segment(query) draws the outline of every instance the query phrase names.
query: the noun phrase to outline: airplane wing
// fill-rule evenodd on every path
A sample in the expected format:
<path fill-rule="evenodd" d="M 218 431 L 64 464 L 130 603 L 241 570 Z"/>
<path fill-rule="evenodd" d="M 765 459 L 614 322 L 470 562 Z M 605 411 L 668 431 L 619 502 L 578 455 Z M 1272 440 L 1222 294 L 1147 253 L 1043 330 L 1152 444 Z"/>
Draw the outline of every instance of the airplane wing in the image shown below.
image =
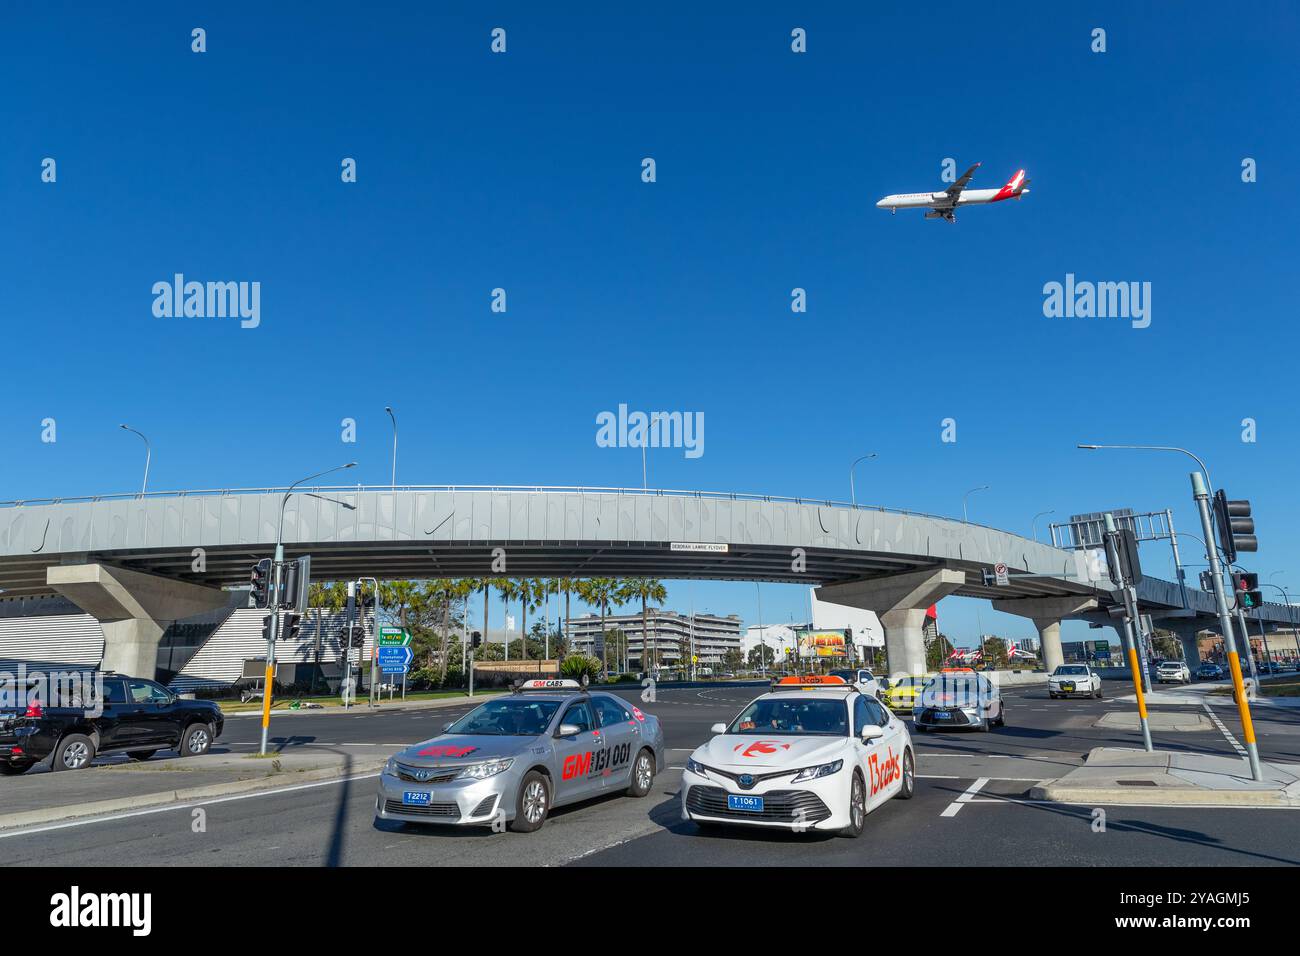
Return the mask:
<path fill-rule="evenodd" d="M 949 202 L 955 202 L 961 193 L 973 177 L 974 173 L 982 163 L 977 163 L 972 166 L 955 182 L 947 188 L 946 192 Z"/>

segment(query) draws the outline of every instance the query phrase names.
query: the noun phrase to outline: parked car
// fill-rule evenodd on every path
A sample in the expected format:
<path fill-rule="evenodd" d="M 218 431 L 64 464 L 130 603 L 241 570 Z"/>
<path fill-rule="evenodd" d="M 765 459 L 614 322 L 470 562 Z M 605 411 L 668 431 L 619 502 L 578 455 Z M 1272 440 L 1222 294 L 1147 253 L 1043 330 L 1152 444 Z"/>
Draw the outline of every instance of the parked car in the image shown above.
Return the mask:
<path fill-rule="evenodd" d="M 146 760 L 162 748 L 175 750 L 183 757 L 202 755 L 223 730 L 224 718 L 214 701 L 186 700 L 152 680 L 112 674 L 102 674 L 102 699 L 35 699 L 20 707 L 0 710 L 0 774 L 17 775 L 49 757 L 53 770 L 73 770 L 87 768 L 98 754 L 125 753 L 134 760 Z"/>

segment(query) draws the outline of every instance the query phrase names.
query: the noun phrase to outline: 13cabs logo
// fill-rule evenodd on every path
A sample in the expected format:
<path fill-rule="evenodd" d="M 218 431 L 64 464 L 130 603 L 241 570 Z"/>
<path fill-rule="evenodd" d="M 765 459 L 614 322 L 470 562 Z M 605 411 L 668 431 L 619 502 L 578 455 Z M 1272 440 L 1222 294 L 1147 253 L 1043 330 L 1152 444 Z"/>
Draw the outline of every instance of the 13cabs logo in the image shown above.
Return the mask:
<path fill-rule="evenodd" d="M 901 777 L 901 764 L 900 757 L 894 754 L 891 747 L 887 756 L 883 757 L 878 753 L 871 753 L 868 759 L 868 768 L 871 779 L 871 794 L 874 795 L 894 781 Z"/>
<path fill-rule="evenodd" d="M 630 758 L 631 743 L 625 743 L 611 748 L 571 755 L 565 758 L 562 767 L 562 779 L 568 780 L 594 773 L 599 774 L 607 773 L 611 769 L 626 765 Z"/>

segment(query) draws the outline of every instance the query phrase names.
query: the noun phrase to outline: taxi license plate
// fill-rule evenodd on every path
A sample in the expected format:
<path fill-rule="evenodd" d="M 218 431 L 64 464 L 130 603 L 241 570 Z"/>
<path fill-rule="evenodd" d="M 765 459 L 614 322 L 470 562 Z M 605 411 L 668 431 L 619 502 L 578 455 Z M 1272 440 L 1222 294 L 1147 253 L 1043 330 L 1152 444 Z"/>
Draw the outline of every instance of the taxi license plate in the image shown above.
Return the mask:
<path fill-rule="evenodd" d="M 1062 692 L 1069 693 L 1073 693 L 1075 690 L 1075 685 L 1072 683 L 1062 683 L 1061 688 Z"/>
<path fill-rule="evenodd" d="M 429 792 L 417 791 L 404 791 L 402 801 L 404 805 L 427 806 L 431 800 L 431 795 Z"/>
<path fill-rule="evenodd" d="M 935 719 L 942 720 L 949 720 L 951 717 L 951 711 L 936 711 L 934 715 Z"/>
<path fill-rule="evenodd" d="M 728 795 L 728 809 L 735 810 L 753 812 L 762 812 L 764 808 L 764 798 L 759 796 L 735 795 Z"/>

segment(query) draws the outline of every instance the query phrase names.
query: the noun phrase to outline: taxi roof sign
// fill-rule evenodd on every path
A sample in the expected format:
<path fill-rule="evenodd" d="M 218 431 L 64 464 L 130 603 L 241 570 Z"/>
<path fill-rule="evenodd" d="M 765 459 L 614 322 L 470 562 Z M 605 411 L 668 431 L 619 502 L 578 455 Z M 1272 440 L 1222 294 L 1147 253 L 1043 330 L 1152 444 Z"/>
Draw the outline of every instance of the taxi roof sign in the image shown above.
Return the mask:
<path fill-rule="evenodd" d="M 581 685 L 578 681 L 571 679 L 560 679 L 539 678 L 516 680 L 512 685 L 512 691 L 517 694 L 526 691 L 548 691 L 571 690 L 582 690 L 586 684 L 585 679 Z"/>
<path fill-rule="evenodd" d="M 806 675 L 802 677 L 796 676 L 787 676 L 774 680 L 771 684 L 771 690 L 832 688 L 843 689 L 850 686 L 844 678 L 833 675 Z"/>

